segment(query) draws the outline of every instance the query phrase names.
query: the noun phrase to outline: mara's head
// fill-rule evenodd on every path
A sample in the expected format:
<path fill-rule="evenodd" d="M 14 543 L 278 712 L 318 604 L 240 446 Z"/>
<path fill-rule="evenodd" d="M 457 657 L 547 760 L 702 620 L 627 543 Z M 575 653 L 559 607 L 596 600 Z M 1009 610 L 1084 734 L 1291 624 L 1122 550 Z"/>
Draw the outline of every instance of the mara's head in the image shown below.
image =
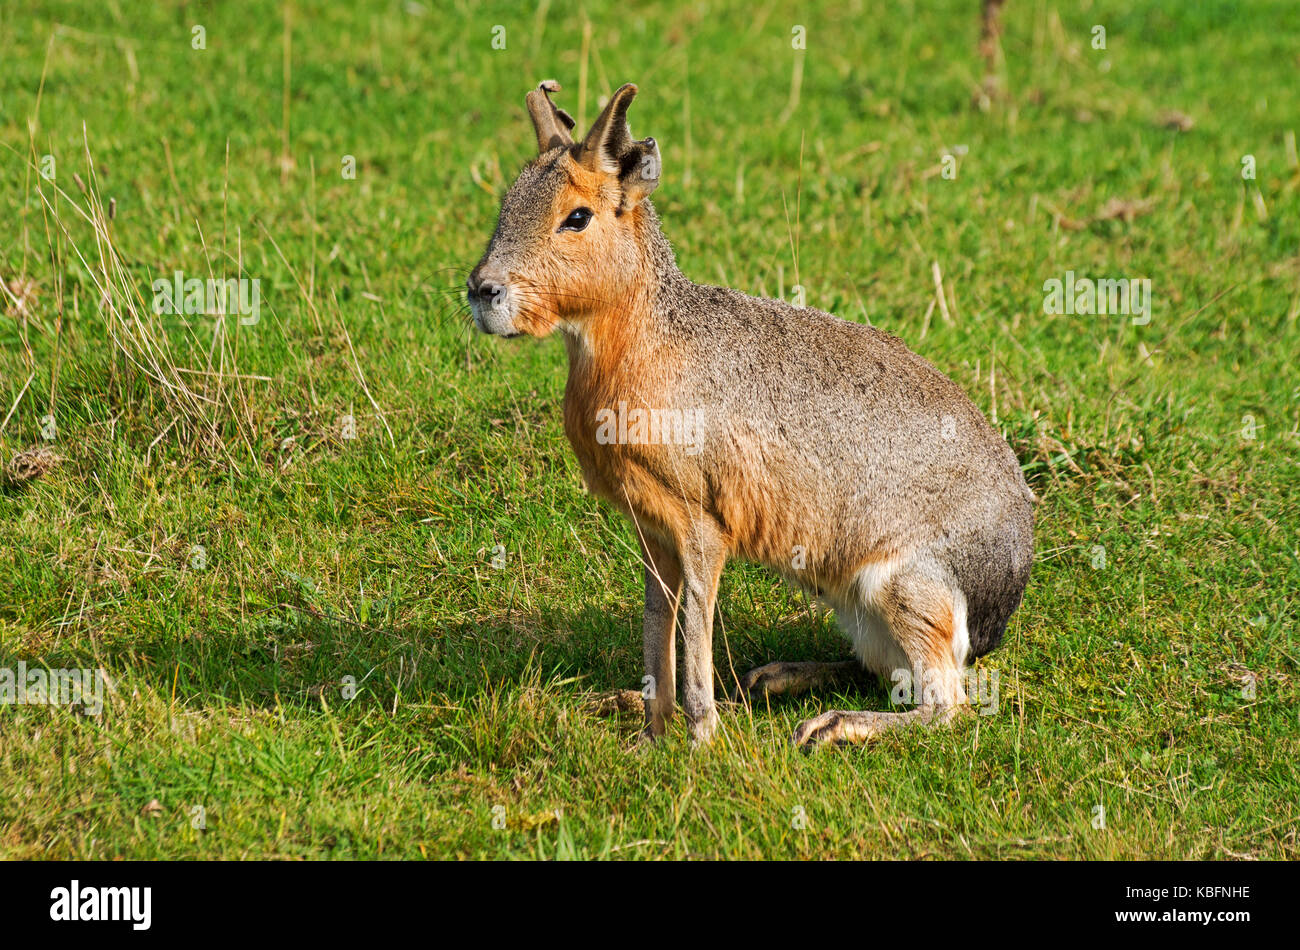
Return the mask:
<path fill-rule="evenodd" d="M 619 87 L 582 141 L 572 139 L 573 119 L 553 104 L 549 94 L 560 89 L 555 81 L 544 81 L 525 98 L 536 132 L 539 155 L 525 167 L 503 199 L 497 227 L 484 255 L 468 277 L 468 297 L 477 328 L 493 334 L 545 336 L 561 325 L 574 326 L 596 311 L 617 305 L 646 274 L 644 228 L 655 226 L 647 198 L 660 181 L 660 153 L 654 138 L 633 141 L 625 117 L 638 88 L 631 83 Z"/>

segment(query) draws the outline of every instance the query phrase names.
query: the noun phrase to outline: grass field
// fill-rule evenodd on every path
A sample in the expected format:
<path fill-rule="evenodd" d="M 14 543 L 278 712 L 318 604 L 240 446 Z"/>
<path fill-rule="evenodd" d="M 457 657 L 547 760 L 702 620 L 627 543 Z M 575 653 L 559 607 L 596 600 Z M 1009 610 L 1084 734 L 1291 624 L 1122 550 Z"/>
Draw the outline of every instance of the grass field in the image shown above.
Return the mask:
<path fill-rule="evenodd" d="M 1300 250 L 1299 7 L 1290 0 L 1156 2 L 1011 0 L 1004 15 L 1003 98 L 974 107 L 982 75 L 977 0 L 842 4 L 650 3 L 630 18 L 619 3 L 543 3 L 167 4 L 0 4 L 0 459 L 11 469 L 0 495 L 0 667 L 103 668 L 109 683 L 98 717 L 68 707 L 0 704 L 0 857 L 1300 858 L 1300 645 L 1297 641 Z M 798 752 L 788 743 L 795 723 L 827 708 L 887 708 L 888 685 L 744 707 L 724 703 L 718 741 L 692 750 L 680 715 L 664 743 L 634 751 L 639 714 L 600 715 L 600 695 L 641 685 L 641 579 L 633 528 L 585 492 L 560 422 L 566 363 L 560 341 L 505 341 L 470 333 L 460 288 L 494 227 L 499 196 L 535 149 L 523 93 L 551 76 L 583 129 L 618 83 L 639 83 L 631 130 L 661 142 L 665 172 L 654 202 L 689 277 L 770 296 L 805 288 L 808 304 L 894 332 L 960 383 L 1012 443 L 1039 498 L 1035 573 L 1002 648 L 979 662 L 998 685 L 997 711 L 946 730 L 894 733 L 867 747 Z M 714 642 L 720 681 L 769 660 L 847 657 L 831 618 L 761 569 L 731 564 L 724 575 Z M 261 317 L 154 315 L 151 282 L 177 273 L 258 279 Z M 1151 319 L 1044 313 L 1044 283 L 1067 275 L 1151 279 Z"/>

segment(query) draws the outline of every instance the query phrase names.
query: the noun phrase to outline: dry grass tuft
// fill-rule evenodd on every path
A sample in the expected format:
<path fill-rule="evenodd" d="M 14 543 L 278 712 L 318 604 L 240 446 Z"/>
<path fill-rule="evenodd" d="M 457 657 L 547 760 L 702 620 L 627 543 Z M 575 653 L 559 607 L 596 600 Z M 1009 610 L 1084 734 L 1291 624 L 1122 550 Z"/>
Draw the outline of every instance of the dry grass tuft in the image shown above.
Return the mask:
<path fill-rule="evenodd" d="M 42 476 L 51 470 L 64 458 L 46 447 L 36 447 L 16 453 L 4 469 L 4 481 L 11 486 L 18 486 Z"/>
<path fill-rule="evenodd" d="M 38 179 L 38 193 L 46 211 L 52 257 L 61 264 L 68 248 L 89 274 L 98 297 L 96 309 L 124 380 L 142 380 L 162 407 L 159 439 L 170 431 L 179 443 L 196 452 L 227 452 L 226 439 L 233 429 L 247 441 L 248 410 L 243 382 L 247 377 L 238 371 L 236 342 L 229 328 L 235 322 L 220 315 L 195 327 L 182 317 L 157 313 L 142 292 L 140 276 L 132 271 L 114 233 L 111 207 L 102 202 L 89 145 L 84 143 L 86 179 L 74 175 L 82 200 L 55 186 L 51 189 Z M 11 288 L 9 297 L 27 300 L 31 295 Z M 57 302 L 58 312 L 64 312 L 62 299 Z M 83 225 L 89 225 L 90 237 L 85 236 Z"/>

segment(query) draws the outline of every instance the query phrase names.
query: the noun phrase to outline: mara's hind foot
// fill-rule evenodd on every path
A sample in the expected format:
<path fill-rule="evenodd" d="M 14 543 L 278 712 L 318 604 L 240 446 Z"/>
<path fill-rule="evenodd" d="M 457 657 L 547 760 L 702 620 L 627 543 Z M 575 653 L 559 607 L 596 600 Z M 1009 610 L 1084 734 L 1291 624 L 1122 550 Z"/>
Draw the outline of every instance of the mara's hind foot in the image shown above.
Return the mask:
<path fill-rule="evenodd" d="M 829 685 L 859 681 L 865 673 L 857 660 L 831 662 L 806 661 L 802 662 L 773 662 L 752 669 L 741 678 L 732 696 L 734 702 L 748 701 L 752 697 L 790 695 Z"/>
<path fill-rule="evenodd" d="M 795 746 L 809 749 L 825 744 L 861 744 L 892 730 L 914 726 L 934 726 L 949 724 L 964 710 L 964 706 L 922 706 L 903 712 L 847 711 L 829 711 L 799 724 L 791 740 Z"/>

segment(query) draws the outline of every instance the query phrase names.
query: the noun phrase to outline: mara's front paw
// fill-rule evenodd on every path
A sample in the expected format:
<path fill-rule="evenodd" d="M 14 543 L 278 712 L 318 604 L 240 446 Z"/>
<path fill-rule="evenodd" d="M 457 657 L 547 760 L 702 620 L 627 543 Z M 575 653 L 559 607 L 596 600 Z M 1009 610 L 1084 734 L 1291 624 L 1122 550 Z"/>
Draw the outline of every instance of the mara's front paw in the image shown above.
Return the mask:
<path fill-rule="evenodd" d="M 669 719 L 653 713 L 648 716 L 645 724 L 638 734 L 635 745 L 635 749 L 646 749 L 652 747 L 664 737 L 668 729 Z"/>
<path fill-rule="evenodd" d="M 697 718 L 690 721 L 688 725 L 691 744 L 695 746 L 708 745 L 715 736 L 720 720 L 716 708 L 710 707 L 706 712 Z"/>

